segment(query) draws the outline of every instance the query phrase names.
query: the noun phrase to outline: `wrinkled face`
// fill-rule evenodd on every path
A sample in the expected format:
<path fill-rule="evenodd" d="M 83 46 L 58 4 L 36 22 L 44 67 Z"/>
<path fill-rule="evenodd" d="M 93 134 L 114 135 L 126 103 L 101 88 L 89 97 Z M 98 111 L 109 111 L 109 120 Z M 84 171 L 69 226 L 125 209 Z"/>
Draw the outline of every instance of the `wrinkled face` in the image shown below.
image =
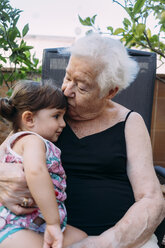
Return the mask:
<path fill-rule="evenodd" d="M 63 118 L 65 113 L 65 109 L 58 109 L 54 108 L 48 109 L 42 109 L 38 111 L 34 114 L 34 126 L 33 131 L 37 133 L 43 137 L 44 138 L 49 140 L 53 142 L 57 141 L 58 138 L 66 124 Z"/>
<path fill-rule="evenodd" d="M 105 102 L 105 98 L 100 98 L 100 89 L 96 81 L 96 78 L 98 74 L 98 70 L 96 69 L 96 65 L 92 59 L 88 58 L 71 56 L 69 63 L 66 69 L 66 74 L 62 85 L 62 89 L 64 93 L 68 100 L 68 108 L 67 113 L 70 119 L 79 120 L 87 120 L 92 119 L 98 116 L 101 112 L 104 107 Z"/>

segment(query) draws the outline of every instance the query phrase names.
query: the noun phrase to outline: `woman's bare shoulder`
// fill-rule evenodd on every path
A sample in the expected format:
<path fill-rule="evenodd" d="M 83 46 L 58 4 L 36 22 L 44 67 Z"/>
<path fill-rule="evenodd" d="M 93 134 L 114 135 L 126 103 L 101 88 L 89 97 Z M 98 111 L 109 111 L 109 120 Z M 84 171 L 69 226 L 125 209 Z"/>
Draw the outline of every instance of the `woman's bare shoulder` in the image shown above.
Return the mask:
<path fill-rule="evenodd" d="M 115 102 L 114 101 L 114 106 L 116 110 L 116 112 L 119 118 L 124 120 L 128 114 L 130 112 L 131 112 L 129 116 L 128 120 L 132 122 L 144 122 L 143 117 L 137 112 L 132 109 L 129 109 L 122 105 Z"/>

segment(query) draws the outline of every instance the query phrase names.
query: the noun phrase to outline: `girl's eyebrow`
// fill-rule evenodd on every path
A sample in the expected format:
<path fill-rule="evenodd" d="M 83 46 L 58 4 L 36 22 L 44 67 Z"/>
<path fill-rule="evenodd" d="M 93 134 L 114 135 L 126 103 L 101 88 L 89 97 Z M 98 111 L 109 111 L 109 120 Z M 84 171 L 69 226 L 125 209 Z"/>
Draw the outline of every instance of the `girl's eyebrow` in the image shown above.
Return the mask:
<path fill-rule="evenodd" d="M 66 109 L 64 108 L 60 109 L 57 109 L 53 112 L 56 113 L 62 113 L 66 111 Z"/>

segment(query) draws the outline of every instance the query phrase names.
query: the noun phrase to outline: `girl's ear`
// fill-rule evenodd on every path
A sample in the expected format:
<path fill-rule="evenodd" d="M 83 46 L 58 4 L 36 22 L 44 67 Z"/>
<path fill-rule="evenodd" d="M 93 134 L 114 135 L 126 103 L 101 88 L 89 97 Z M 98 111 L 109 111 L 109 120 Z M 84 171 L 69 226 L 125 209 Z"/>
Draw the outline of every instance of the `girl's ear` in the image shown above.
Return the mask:
<path fill-rule="evenodd" d="M 25 126 L 29 127 L 33 127 L 34 125 L 34 114 L 30 111 L 25 111 L 24 113 L 23 111 L 22 117 L 22 121 Z"/>

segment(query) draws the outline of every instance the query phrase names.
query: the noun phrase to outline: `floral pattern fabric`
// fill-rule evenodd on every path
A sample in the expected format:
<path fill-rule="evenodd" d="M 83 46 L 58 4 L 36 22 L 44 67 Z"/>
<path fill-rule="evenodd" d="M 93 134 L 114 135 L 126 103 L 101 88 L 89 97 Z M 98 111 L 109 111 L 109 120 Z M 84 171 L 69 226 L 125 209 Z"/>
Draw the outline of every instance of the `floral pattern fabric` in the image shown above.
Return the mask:
<path fill-rule="evenodd" d="M 66 177 L 65 172 L 62 166 L 60 157 L 61 153 L 60 149 L 55 146 L 54 144 L 35 133 L 31 132 L 19 132 L 11 136 L 6 147 L 6 152 L 2 162 L 11 163 L 23 163 L 22 157 L 13 151 L 12 147 L 14 143 L 19 137 L 30 134 L 34 134 L 40 137 L 44 141 L 46 148 L 46 165 L 53 182 L 55 192 L 59 210 L 60 217 L 61 229 L 64 230 L 66 226 L 67 218 L 66 208 L 65 207 L 64 202 L 66 198 L 66 191 L 65 193 L 66 185 Z M 45 223 L 39 227 L 33 222 L 37 217 L 41 217 L 43 220 L 43 217 L 38 207 L 36 211 L 31 214 L 17 216 L 8 209 L 1 204 L 0 205 L 0 243 L 9 235 L 19 230 L 27 228 L 38 232 L 44 232 L 45 228 Z"/>

